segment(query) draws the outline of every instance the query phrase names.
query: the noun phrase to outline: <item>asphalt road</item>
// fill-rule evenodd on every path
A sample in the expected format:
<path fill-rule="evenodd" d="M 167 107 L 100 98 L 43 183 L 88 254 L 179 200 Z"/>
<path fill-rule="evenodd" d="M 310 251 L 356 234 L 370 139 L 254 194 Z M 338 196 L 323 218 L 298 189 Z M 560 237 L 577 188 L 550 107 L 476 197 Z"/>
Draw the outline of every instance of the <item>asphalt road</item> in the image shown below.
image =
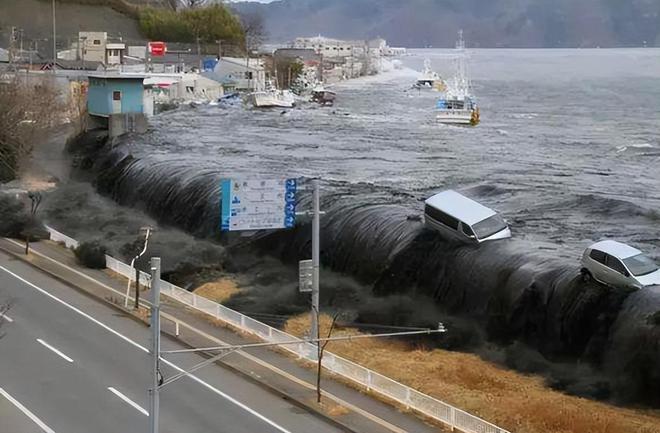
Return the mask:
<path fill-rule="evenodd" d="M 0 343 L 0 429 L 3 433 L 28 433 L 44 431 L 48 433 L 139 433 L 148 431 L 149 356 L 146 350 L 149 344 L 149 330 L 139 323 L 8 256 L 0 253 L 0 300 L 11 298 L 13 305 L 0 331 L 5 334 Z M 161 393 L 160 432 L 183 433 L 211 433 L 308 432 L 321 433 L 342 431 L 239 376 L 218 366 L 209 366 L 164 388 Z M 175 366 L 186 368 L 204 360 L 196 355 L 173 355 L 168 358 L 173 364 L 163 366 L 163 376 L 169 377 L 177 373 Z M 162 339 L 162 350 L 170 350 L 184 348 L 173 341 Z"/>

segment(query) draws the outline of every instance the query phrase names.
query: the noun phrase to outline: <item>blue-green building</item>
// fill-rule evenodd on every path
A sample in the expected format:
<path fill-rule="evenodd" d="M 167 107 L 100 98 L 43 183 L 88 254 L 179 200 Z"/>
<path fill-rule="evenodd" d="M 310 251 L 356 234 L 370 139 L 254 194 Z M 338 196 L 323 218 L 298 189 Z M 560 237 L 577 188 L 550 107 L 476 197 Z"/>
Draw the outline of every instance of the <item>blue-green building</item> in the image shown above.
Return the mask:
<path fill-rule="evenodd" d="M 108 117 L 113 114 L 123 114 L 144 113 L 144 76 L 131 75 L 129 76 L 119 75 L 99 74 L 89 76 L 88 100 L 87 101 L 88 113 L 93 116 Z"/>

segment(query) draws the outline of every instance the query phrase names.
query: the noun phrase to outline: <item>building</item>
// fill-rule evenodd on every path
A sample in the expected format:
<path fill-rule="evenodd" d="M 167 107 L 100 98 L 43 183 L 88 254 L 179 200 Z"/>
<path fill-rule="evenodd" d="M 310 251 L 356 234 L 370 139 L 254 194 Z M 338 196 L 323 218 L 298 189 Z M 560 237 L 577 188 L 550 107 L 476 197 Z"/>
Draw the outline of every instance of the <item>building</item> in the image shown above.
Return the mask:
<path fill-rule="evenodd" d="M 223 96 L 224 92 L 222 84 L 214 80 L 196 73 L 179 73 L 177 74 L 150 74 L 145 78 L 144 83 L 145 91 L 153 93 L 153 99 L 155 104 L 165 104 L 180 103 L 202 101 L 216 101 Z M 152 114 L 145 108 L 145 115 L 149 116 Z M 148 97 L 144 99 L 148 102 Z M 148 107 L 147 102 L 144 107 Z"/>
<path fill-rule="evenodd" d="M 266 76 L 263 61 L 260 59 L 252 59 L 238 58 L 222 57 L 218 62 L 213 72 L 209 77 L 221 83 L 230 82 L 235 83 L 235 90 L 260 91 L 265 89 Z"/>
<path fill-rule="evenodd" d="M 53 65 L 52 60 L 48 60 L 34 63 L 32 69 L 45 71 L 58 70 L 81 71 L 97 71 L 103 69 L 103 64 L 97 61 L 79 60 L 67 60 L 60 59 Z"/>
<path fill-rule="evenodd" d="M 127 48 L 125 43 L 121 41 L 113 42 L 109 40 L 106 32 L 79 32 L 77 41 L 67 50 L 58 51 L 58 60 L 71 61 L 78 61 L 97 62 L 106 66 L 115 67 L 124 63 L 124 58 L 127 52 Z"/>
<path fill-rule="evenodd" d="M 82 59 L 100 62 L 105 64 L 106 56 L 106 47 L 108 40 L 107 32 L 85 32 L 81 31 L 78 35 L 77 50 L 77 59 Z"/>
<path fill-rule="evenodd" d="M 293 48 L 304 49 L 312 49 L 326 58 L 341 57 L 347 57 L 359 54 L 353 51 L 359 50 L 363 51 L 365 45 L 365 41 L 346 41 L 324 37 L 320 36 L 305 38 L 296 38 L 293 44 Z"/>
<path fill-rule="evenodd" d="M 88 111 L 90 115 L 101 117 L 108 117 L 113 114 L 144 113 L 144 76 L 134 75 L 128 76 L 124 76 L 116 74 L 100 74 L 96 75 L 92 74 L 89 78 L 88 101 Z"/>
<path fill-rule="evenodd" d="M 107 66 L 115 66 L 122 65 L 126 49 L 126 45 L 123 43 L 107 43 L 105 51 L 104 64 Z"/>

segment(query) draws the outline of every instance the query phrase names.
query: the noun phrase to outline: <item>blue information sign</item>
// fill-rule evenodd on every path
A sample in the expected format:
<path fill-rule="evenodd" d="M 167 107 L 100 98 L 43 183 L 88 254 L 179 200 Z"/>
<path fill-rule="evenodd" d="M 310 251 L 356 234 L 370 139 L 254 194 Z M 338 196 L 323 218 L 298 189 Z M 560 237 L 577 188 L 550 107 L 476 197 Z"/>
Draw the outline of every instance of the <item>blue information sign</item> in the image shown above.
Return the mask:
<path fill-rule="evenodd" d="M 221 204 L 221 231 L 256 230 L 291 228 L 295 226 L 297 179 L 273 180 L 222 179 L 221 184 L 222 199 Z"/>

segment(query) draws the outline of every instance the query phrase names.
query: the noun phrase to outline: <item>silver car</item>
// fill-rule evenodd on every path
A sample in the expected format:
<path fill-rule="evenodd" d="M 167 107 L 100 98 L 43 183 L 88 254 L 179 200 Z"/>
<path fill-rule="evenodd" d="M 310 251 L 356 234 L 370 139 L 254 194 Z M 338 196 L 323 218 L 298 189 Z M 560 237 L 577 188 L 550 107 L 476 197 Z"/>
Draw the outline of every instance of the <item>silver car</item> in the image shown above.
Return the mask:
<path fill-rule="evenodd" d="M 640 289 L 646 286 L 660 285 L 660 269 L 654 261 L 635 248 L 613 240 L 605 240 L 592 245 L 585 250 L 581 262 L 583 267 L 581 273 L 585 281 L 594 280 L 613 287 L 628 287 Z"/>

